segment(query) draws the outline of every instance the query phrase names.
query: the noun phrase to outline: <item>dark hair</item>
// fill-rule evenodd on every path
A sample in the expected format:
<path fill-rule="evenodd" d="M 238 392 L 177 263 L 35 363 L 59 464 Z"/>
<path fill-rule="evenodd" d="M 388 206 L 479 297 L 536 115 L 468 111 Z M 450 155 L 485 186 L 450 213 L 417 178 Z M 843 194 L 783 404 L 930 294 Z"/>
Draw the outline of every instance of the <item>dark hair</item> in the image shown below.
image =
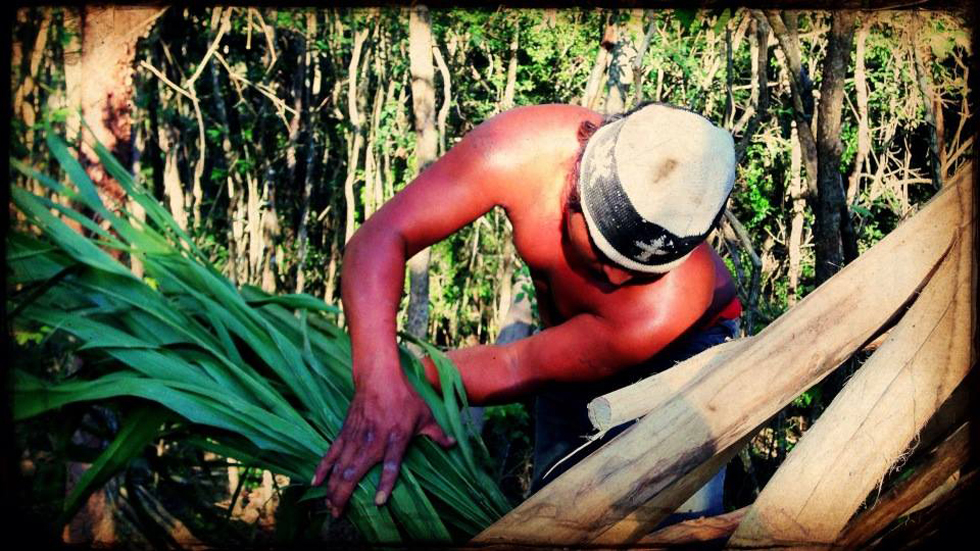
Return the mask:
<path fill-rule="evenodd" d="M 580 196 L 578 186 L 578 178 L 580 171 L 580 165 L 587 143 L 597 130 L 606 125 L 627 117 L 644 108 L 653 105 L 658 105 L 690 112 L 701 116 L 701 114 L 689 109 L 656 101 L 645 101 L 624 112 L 613 114 L 605 115 L 598 126 L 590 121 L 583 121 L 579 126 L 577 133 L 579 148 L 574 165 L 568 175 L 566 187 L 564 194 L 564 210 L 572 212 L 582 212 Z"/>

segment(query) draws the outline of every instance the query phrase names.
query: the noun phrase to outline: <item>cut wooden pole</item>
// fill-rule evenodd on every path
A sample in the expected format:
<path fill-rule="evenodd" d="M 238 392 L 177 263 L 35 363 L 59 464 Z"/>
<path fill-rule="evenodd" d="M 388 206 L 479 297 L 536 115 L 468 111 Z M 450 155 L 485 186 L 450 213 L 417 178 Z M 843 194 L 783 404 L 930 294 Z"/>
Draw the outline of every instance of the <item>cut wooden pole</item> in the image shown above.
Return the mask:
<path fill-rule="evenodd" d="M 708 349 L 693 357 L 683 361 L 665 371 L 658 373 L 631 385 L 597 397 L 588 404 L 588 415 L 595 429 L 604 431 L 643 416 L 663 403 L 691 381 L 696 380 L 699 374 L 725 363 L 747 347 L 749 343 L 754 337 L 730 341 Z M 863 346 L 861 352 L 874 352 L 890 335 L 889 328 Z"/>
<path fill-rule="evenodd" d="M 728 544 L 733 548 L 755 548 L 760 545 L 832 543 L 869 493 L 880 482 L 930 418 L 965 377 L 973 362 L 972 345 L 974 338 L 973 270 L 971 204 L 966 202 L 962 213 L 965 223 L 946 221 L 963 228 L 946 256 L 918 298 L 874 355 L 862 366 L 812 428 L 802 438 L 761 493 Z M 969 186 L 964 186 L 964 197 L 970 194 Z M 901 263 L 894 269 L 905 269 Z"/>
<path fill-rule="evenodd" d="M 925 208 L 754 338 L 748 347 L 724 365 L 705 371 L 635 425 L 547 485 L 474 539 L 474 543 L 536 543 L 552 545 L 574 545 L 592 541 L 709 459 L 739 442 L 751 431 L 832 370 L 872 337 L 917 291 L 944 258 L 964 225 L 964 202 L 970 202 L 971 174 L 964 170 L 953 184 L 943 189 Z M 645 525 L 655 519 L 643 518 Z M 637 540 L 642 534 L 630 532 Z"/>
<path fill-rule="evenodd" d="M 633 384 L 596 398 L 587 405 L 589 418 L 596 430 L 604 431 L 643 416 L 663 404 L 693 381 L 697 381 L 700 375 L 728 362 L 739 353 L 747 348 L 755 337 L 735 340 L 712 347 L 664 371 Z"/>
<path fill-rule="evenodd" d="M 664 528 L 635 541 L 636 547 L 644 549 L 663 549 L 676 548 L 680 546 L 693 546 L 709 542 L 727 540 L 736 528 L 748 510 L 748 506 L 734 511 L 720 515 L 685 521 Z"/>
<path fill-rule="evenodd" d="M 836 542 L 836 545 L 848 548 L 858 547 L 870 540 L 899 516 L 907 515 L 939 486 L 964 465 L 969 455 L 969 423 L 965 423 L 933 451 L 929 459 L 921 465 L 912 477 L 900 483 L 879 500 L 876 504 L 849 523 Z"/>

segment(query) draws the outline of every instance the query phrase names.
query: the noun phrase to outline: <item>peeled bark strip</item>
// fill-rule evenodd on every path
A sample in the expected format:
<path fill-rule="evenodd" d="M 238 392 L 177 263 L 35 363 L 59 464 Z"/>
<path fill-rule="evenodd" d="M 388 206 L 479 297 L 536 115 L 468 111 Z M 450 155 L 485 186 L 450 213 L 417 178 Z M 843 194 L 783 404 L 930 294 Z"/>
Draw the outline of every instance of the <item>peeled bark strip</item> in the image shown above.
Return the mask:
<path fill-rule="evenodd" d="M 969 185 L 963 188 L 964 206 L 958 238 L 937 271 L 887 340 L 852 378 L 811 429 L 803 437 L 767 485 L 730 542 L 731 547 L 752 547 L 775 542 L 792 544 L 833 543 L 858 507 L 966 374 L 972 364 L 973 324 L 972 214 Z M 958 226 L 955 219 L 946 221 Z"/>
<path fill-rule="evenodd" d="M 971 170 L 964 171 L 920 212 L 755 337 L 750 345 L 721 368 L 707 369 L 634 426 L 552 482 L 475 538 L 475 543 L 509 542 L 572 545 L 590 542 L 718 454 L 731 448 L 805 390 L 820 380 L 872 337 L 928 278 L 970 221 L 963 219 L 970 200 Z M 617 543 L 626 544 L 642 536 L 635 533 Z M 643 523 L 651 524 L 657 520 L 648 516 Z"/>

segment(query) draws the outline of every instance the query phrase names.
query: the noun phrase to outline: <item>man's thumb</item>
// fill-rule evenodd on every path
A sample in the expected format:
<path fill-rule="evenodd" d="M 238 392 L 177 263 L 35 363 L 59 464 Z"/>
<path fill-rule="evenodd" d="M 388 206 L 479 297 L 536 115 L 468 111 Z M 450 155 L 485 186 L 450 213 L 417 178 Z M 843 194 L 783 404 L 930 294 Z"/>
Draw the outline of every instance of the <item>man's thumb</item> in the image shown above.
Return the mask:
<path fill-rule="evenodd" d="M 420 433 L 427 436 L 440 445 L 447 448 L 453 446 L 456 442 L 455 438 L 445 433 L 437 423 L 433 421 L 421 430 Z"/>

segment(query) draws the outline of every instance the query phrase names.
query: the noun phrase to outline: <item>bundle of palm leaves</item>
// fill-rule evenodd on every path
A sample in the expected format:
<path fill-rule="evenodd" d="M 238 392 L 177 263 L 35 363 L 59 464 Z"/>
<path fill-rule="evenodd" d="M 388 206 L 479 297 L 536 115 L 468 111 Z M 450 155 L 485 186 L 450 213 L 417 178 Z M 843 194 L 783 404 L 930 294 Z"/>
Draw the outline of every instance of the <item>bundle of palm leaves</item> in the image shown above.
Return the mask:
<path fill-rule="evenodd" d="M 306 294 L 272 296 L 252 287 L 237 288 L 213 267 L 167 211 L 98 143 L 95 148 L 105 169 L 146 212 L 145 223 L 125 211 L 113 212 L 102 203 L 91 180 L 60 138 L 49 134 L 47 144 L 73 184 L 72 188 L 13 160 L 14 167 L 33 178 L 63 200 L 56 201 L 13 187 L 11 199 L 33 229 L 14 231 L 8 236 L 8 310 L 13 327 L 70 340 L 86 366 L 73 375 L 55 380 L 22 370 L 14 371 L 14 420 L 28 419 L 72 403 L 136 399 L 144 407 L 124 418 L 122 427 L 65 501 L 66 514 L 75 511 L 88 495 L 159 437 L 167 415 L 194 426 L 193 445 L 289 477 L 294 484 L 311 480 L 316 465 L 340 429 L 353 391 L 349 338 L 328 317 L 337 310 Z M 459 443 L 448 451 L 421 437 L 407 451 L 399 480 L 386 507 L 372 504 L 380 470 L 376 466 L 355 489 L 347 515 L 368 542 L 451 541 L 472 536 L 506 512 L 510 506 L 485 469 L 485 449 L 459 415 L 466 399 L 457 370 L 436 348 L 418 341 L 440 370 L 442 396 L 426 383 L 420 362 L 403 347 L 401 357 L 403 368 L 444 429 Z M 107 252 L 113 248 L 143 263 L 144 275 L 139 277 Z M 87 236 L 69 227 L 62 219 L 70 219 L 87 230 Z M 307 490 L 307 500 L 323 496 L 322 488 Z M 82 215 L 81 209 L 89 209 L 96 217 Z"/>

